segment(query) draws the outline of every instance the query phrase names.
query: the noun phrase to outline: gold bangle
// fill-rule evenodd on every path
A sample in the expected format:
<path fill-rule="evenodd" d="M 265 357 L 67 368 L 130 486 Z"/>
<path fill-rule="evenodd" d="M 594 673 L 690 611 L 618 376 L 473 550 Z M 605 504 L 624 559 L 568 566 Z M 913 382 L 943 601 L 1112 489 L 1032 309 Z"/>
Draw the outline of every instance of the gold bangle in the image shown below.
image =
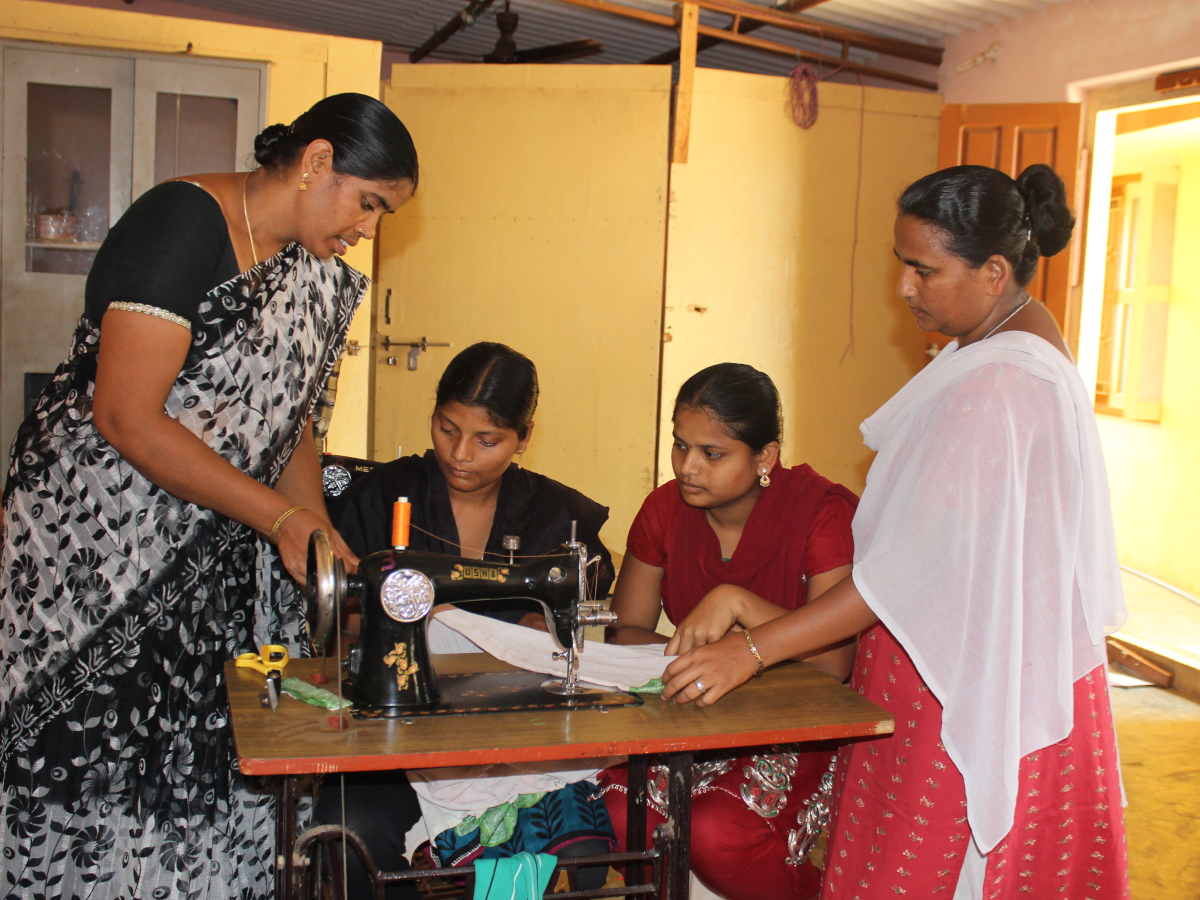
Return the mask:
<path fill-rule="evenodd" d="M 761 676 L 765 668 L 765 662 L 756 647 L 751 637 L 750 629 L 746 629 L 744 633 L 748 647 L 758 664 L 758 669 L 754 677 Z"/>
<path fill-rule="evenodd" d="M 297 505 L 290 508 L 280 515 L 275 521 L 269 533 L 269 539 L 272 544 L 276 544 L 278 540 L 278 534 L 279 530 L 286 520 L 296 512 L 307 509 L 302 505 Z"/>

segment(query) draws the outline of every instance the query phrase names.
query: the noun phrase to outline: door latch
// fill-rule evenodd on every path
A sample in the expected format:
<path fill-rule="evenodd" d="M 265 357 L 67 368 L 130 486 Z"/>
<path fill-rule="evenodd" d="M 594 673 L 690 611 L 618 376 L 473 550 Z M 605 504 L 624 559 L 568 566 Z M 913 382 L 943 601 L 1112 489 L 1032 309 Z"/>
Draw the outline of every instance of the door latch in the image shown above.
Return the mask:
<path fill-rule="evenodd" d="M 416 371 L 418 367 L 418 359 L 421 353 L 425 351 L 430 347 L 450 347 L 448 342 L 429 342 L 425 336 L 416 341 L 396 340 L 387 335 L 380 335 L 380 343 L 384 350 L 390 350 L 394 347 L 408 347 L 406 362 L 406 368 L 410 371 Z M 388 357 L 388 365 L 395 365 L 395 357 Z"/>

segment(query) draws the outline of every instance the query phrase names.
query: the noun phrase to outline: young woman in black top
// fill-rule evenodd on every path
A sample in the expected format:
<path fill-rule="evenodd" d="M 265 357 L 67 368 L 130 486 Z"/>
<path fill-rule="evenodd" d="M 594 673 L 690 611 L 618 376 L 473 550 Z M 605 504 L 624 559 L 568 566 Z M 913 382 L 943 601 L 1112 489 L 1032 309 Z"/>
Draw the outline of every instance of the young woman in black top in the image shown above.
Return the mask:
<path fill-rule="evenodd" d="M 556 553 L 569 538 L 571 521 L 577 522 L 576 538 L 586 544 L 590 555 L 600 555 L 597 596 L 606 596 L 615 576 L 611 556 L 598 535 L 609 511 L 579 492 L 520 466 L 520 457 L 532 437 L 538 393 L 536 368 L 527 357 L 499 343 L 477 343 L 463 350 L 451 362 L 439 381 L 431 424 L 432 450 L 379 466 L 348 490 L 339 525 L 346 543 L 360 558 L 391 546 L 392 503 L 403 495 L 412 503 L 410 546 L 418 550 L 477 558 L 508 559 L 502 537 L 513 534 L 521 539 L 520 556 Z M 433 851 L 442 865 L 462 865 L 483 857 L 506 856 L 521 850 L 576 857 L 615 850 L 617 846 L 603 799 L 592 799 L 596 786 L 584 781 L 547 794 L 535 807 L 521 810 L 512 838 L 495 847 L 481 846 L 479 829 L 462 836 L 449 829 L 433 838 Z M 404 836 L 422 815 L 416 797 L 401 771 L 345 776 L 345 823 L 362 837 L 380 869 L 403 869 Z M 464 605 L 465 610 L 545 629 L 542 608 L 531 600 Z M 317 820 L 335 824 L 344 821 L 340 780 L 327 780 L 316 809 Z M 365 874 L 351 853 L 347 870 L 351 895 L 367 896 L 368 884 Z M 603 885 L 605 869 L 580 870 L 580 887 Z M 417 896 L 389 886 L 388 900 Z"/>
<path fill-rule="evenodd" d="M 503 344 L 480 342 L 465 349 L 452 360 L 439 381 L 431 424 L 432 450 L 384 464 L 357 481 L 347 493 L 339 527 L 346 544 L 360 557 L 391 547 L 392 503 L 403 495 L 412 503 L 411 546 L 417 550 L 482 559 L 509 559 L 502 539 L 513 534 L 521 539 L 519 557 L 559 552 L 570 536 L 571 521 L 577 521 L 577 538 L 601 558 L 597 594 L 605 597 L 615 575 L 610 554 L 598 537 L 609 511 L 572 488 L 522 467 L 520 461 L 534 431 L 533 415 L 538 399 L 537 373 L 532 361 Z M 522 624 L 544 626 L 542 613 L 534 611 L 523 617 Z M 480 611 L 473 603 L 466 611 Z"/>

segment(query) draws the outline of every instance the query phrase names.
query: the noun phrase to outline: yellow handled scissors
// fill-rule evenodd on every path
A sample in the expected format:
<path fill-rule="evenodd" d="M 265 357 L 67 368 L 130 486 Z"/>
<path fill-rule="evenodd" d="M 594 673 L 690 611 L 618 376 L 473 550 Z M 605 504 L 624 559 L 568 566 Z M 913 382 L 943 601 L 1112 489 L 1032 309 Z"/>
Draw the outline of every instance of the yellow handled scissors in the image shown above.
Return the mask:
<path fill-rule="evenodd" d="M 263 645 L 258 654 L 251 652 L 240 654 L 236 660 L 236 666 L 252 668 L 264 674 L 268 674 L 272 671 L 282 671 L 290 659 L 287 649 L 280 645 Z"/>

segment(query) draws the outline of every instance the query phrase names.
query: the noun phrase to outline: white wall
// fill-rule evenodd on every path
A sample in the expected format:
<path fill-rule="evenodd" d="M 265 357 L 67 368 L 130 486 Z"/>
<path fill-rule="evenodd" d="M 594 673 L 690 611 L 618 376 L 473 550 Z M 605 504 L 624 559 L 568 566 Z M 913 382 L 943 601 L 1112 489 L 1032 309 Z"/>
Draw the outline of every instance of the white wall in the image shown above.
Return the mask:
<path fill-rule="evenodd" d="M 1068 83 L 1200 57 L 1200 2 L 1196 0 L 1069 0 L 968 32 L 948 40 L 939 80 L 945 103 L 1023 103 L 1068 101 Z M 1002 43 L 999 59 L 957 74 L 956 66 L 988 48 L 995 40 Z"/>

